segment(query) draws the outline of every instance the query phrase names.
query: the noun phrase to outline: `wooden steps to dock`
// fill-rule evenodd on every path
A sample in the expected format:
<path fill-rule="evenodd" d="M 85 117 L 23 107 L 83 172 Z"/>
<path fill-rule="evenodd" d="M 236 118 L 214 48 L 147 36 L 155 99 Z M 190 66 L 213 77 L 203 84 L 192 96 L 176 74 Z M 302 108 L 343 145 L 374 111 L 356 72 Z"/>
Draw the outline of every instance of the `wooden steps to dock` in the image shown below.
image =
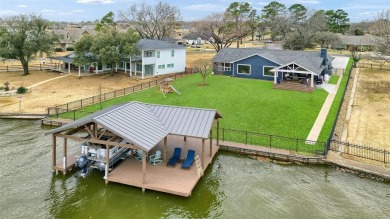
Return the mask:
<path fill-rule="evenodd" d="M 58 127 L 62 126 L 71 122 L 73 122 L 73 120 L 68 119 L 56 118 L 52 118 L 46 117 L 41 120 L 41 125 L 46 125 L 52 127 Z"/>

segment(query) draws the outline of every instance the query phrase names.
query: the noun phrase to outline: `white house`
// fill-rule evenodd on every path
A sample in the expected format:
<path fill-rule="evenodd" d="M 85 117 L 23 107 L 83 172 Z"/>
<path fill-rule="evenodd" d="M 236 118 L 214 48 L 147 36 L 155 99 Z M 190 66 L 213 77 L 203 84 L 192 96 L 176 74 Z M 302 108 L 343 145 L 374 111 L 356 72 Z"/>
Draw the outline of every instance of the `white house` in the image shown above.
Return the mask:
<path fill-rule="evenodd" d="M 133 56 L 127 60 L 122 60 L 119 66 L 119 69 L 125 70 L 126 74 L 128 70 L 130 75 L 134 74 L 139 75 L 143 78 L 146 76 L 154 76 L 173 73 L 184 72 L 186 65 L 186 49 L 184 46 L 173 43 L 163 41 L 146 39 L 141 39 L 138 43 L 138 48 L 142 54 L 137 56 Z"/>
<path fill-rule="evenodd" d="M 186 49 L 184 46 L 168 42 L 146 39 L 142 39 L 138 42 L 137 46 L 140 53 L 138 54 L 132 55 L 127 58 L 122 59 L 120 63 L 116 66 L 112 66 L 100 63 L 92 63 L 79 66 L 72 64 L 74 56 L 73 54 L 57 57 L 50 57 L 51 59 L 63 62 L 62 68 L 66 69 L 70 73 L 71 69 L 78 69 L 80 74 L 83 71 L 87 71 L 98 74 L 99 72 L 106 71 L 110 71 L 112 67 L 116 70 L 123 70 L 131 76 L 135 75 L 143 78 L 149 76 L 154 76 L 173 73 L 185 72 L 186 62 Z M 61 70 L 61 65 L 59 65 L 59 70 Z"/>

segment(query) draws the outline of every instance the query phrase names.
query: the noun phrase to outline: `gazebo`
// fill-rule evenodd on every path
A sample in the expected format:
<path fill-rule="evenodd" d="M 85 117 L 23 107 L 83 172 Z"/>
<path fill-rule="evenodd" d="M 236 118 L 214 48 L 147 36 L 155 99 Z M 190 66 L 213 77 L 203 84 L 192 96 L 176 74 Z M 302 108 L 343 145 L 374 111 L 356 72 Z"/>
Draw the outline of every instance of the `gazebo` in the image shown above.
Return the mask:
<path fill-rule="evenodd" d="M 147 179 L 147 158 L 147 154 L 158 145 L 162 145 L 163 156 L 163 160 L 166 161 L 168 157 L 167 152 L 173 149 L 168 149 L 169 143 L 168 139 L 175 139 L 176 143 L 178 139 L 183 139 L 183 142 L 187 141 L 187 137 L 197 140 L 201 145 L 197 143 L 193 144 L 200 159 L 200 163 L 203 172 L 211 162 L 213 157 L 218 149 L 219 129 L 219 119 L 223 117 L 216 110 L 208 109 L 162 105 L 142 103 L 133 101 L 125 104 L 110 107 L 94 113 L 68 124 L 50 131 L 45 134 L 52 135 L 52 167 L 53 171 L 59 170 L 65 173 L 73 166 L 76 155 L 67 155 L 67 141 L 68 139 L 95 144 L 105 145 L 106 151 L 105 173 L 104 178 L 106 182 L 112 181 L 134 186 L 140 187 L 144 190 L 149 189 L 185 196 L 189 196 L 199 177 L 195 177 L 190 183 L 191 185 L 183 191 L 177 191 L 173 188 L 167 188 L 166 180 L 160 185 L 154 180 L 148 184 Z M 112 146 L 134 149 L 143 151 L 142 156 L 142 169 L 133 169 L 140 164 L 131 164 L 125 162 L 117 167 L 120 171 L 111 170 L 114 173 L 110 173 L 109 163 L 110 157 L 108 150 Z M 158 174 L 154 168 L 159 168 L 158 171 L 165 171 L 163 168 L 168 169 L 172 169 L 167 171 L 181 171 L 186 174 L 193 174 L 196 176 L 196 172 L 183 170 L 176 168 L 170 168 L 160 164 L 160 167 L 149 167 L 154 174 Z M 57 161 L 57 138 L 63 138 L 63 144 L 64 150 L 63 158 Z M 130 174 L 122 172 L 131 169 L 138 172 L 141 179 L 132 179 L 130 180 L 124 176 Z M 213 146 L 212 131 L 216 125 L 216 146 Z M 79 137 L 78 132 L 89 133 L 87 138 Z M 210 142 L 210 148 L 205 147 L 207 138 Z M 160 178 L 165 177 L 163 173 Z M 206 152 L 209 152 L 207 157 Z"/>

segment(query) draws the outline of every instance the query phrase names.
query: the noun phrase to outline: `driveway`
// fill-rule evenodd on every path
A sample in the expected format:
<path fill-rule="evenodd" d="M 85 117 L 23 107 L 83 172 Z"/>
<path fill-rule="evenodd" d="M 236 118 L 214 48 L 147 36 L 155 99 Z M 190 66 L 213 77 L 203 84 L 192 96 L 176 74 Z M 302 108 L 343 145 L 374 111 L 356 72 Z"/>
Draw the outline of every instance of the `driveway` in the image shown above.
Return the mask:
<path fill-rule="evenodd" d="M 348 65 L 349 57 L 343 56 L 332 56 L 335 58 L 332 63 L 332 66 L 336 69 L 346 69 L 347 63 Z"/>

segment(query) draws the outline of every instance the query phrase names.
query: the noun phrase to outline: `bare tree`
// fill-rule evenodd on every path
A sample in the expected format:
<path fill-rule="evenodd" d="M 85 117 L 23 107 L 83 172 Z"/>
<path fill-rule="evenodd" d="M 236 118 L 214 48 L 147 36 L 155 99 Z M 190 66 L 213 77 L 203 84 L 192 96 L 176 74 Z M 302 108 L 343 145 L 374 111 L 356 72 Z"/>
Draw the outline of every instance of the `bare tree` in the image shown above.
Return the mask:
<path fill-rule="evenodd" d="M 172 33 L 174 28 L 178 25 L 178 21 L 180 16 L 180 11 L 177 7 L 169 5 L 168 3 L 159 2 L 158 4 L 153 7 L 144 3 L 140 4 L 134 4 L 130 6 L 130 8 L 125 11 L 120 11 L 119 14 L 120 18 L 128 22 L 139 34 L 141 38 L 154 39 L 162 40 L 163 38 L 168 36 Z"/>
<path fill-rule="evenodd" d="M 233 23 L 228 19 L 226 17 L 224 13 L 216 13 L 211 15 L 200 21 L 196 22 L 195 27 L 196 31 L 198 32 L 200 36 L 207 36 L 211 35 L 214 39 L 211 43 L 216 51 L 217 52 L 224 48 L 228 47 L 235 41 L 241 38 L 247 34 L 245 33 L 237 32 Z"/>
<path fill-rule="evenodd" d="M 374 40 L 377 47 L 377 49 L 380 55 L 385 56 L 390 56 L 390 9 L 380 12 L 376 19 L 373 23 L 370 28 L 371 33 L 377 37 L 372 39 Z"/>
<path fill-rule="evenodd" d="M 198 71 L 202 78 L 202 83 L 199 85 L 206 85 L 206 77 L 210 75 L 212 71 L 211 66 L 212 68 L 212 62 L 211 64 L 210 60 L 201 59 L 195 63 L 195 67 Z"/>

